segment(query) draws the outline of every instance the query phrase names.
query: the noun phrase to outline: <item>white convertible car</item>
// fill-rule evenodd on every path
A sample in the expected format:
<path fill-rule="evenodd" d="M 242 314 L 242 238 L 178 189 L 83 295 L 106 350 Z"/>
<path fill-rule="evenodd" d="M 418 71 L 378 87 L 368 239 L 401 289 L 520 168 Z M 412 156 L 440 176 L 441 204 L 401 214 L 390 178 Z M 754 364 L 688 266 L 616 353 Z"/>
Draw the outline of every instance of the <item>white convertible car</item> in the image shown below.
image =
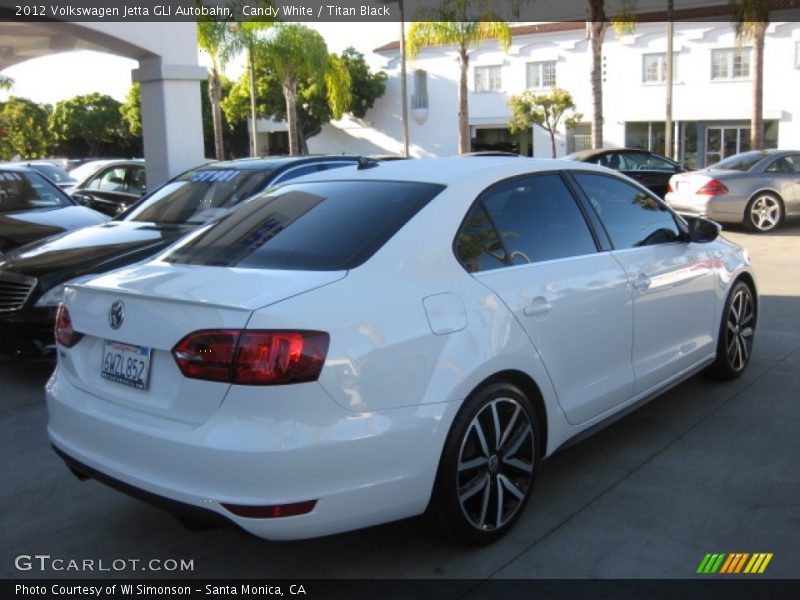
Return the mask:
<path fill-rule="evenodd" d="M 492 542 L 512 527 L 529 500 L 539 461 L 702 369 L 728 380 L 742 374 L 752 351 L 758 306 L 755 282 L 745 250 L 719 237 L 719 226 L 701 218 L 680 218 L 643 187 L 614 172 L 588 164 L 509 157 L 481 157 L 361 163 L 269 189 L 216 222 L 198 229 L 154 259 L 67 288 L 57 317 L 58 367 L 46 387 L 50 438 L 57 452 L 80 477 L 93 477 L 184 514 L 223 518 L 260 537 L 286 539 L 320 536 L 426 513 L 445 531 L 475 543 Z"/>

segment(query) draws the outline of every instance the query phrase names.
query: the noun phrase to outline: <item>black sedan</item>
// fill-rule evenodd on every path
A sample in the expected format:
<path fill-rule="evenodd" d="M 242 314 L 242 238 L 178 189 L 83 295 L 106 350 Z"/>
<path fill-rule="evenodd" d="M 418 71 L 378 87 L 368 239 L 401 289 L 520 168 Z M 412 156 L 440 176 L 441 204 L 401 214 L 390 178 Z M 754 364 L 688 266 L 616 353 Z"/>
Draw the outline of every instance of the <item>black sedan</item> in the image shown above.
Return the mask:
<path fill-rule="evenodd" d="M 294 178 L 328 169 L 358 164 L 359 158 L 350 156 L 246 159 L 204 165 L 184 173 L 156 189 L 122 214 L 106 223 L 24 246 L 0 259 L 0 353 L 46 354 L 53 348 L 53 319 L 66 282 L 71 282 L 151 257 L 194 229 L 219 217 L 232 207 L 269 187 Z"/>
<path fill-rule="evenodd" d="M 42 160 L 30 161 L 15 163 L 21 166 L 29 167 L 44 176 L 63 190 L 74 187 L 78 182 L 70 175 L 59 166 L 48 161 Z"/>
<path fill-rule="evenodd" d="M 586 150 L 566 155 L 564 159 L 595 164 L 616 170 L 635 180 L 663 198 L 668 191 L 669 179 L 673 174 L 685 172 L 684 167 L 678 163 L 658 154 L 643 150 L 622 148 L 617 149 Z"/>
<path fill-rule="evenodd" d="M 111 216 L 116 216 L 140 199 L 146 192 L 145 162 L 140 159 L 113 159 L 92 161 L 76 168 L 70 174 L 77 179 L 76 184 L 67 190 L 75 200 L 82 204 Z"/>
<path fill-rule="evenodd" d="M 74 229 L 105 222 L 108 218 L 93 210 L 80 206 L 49 180 L 30 168 L 4 165 L 0 169 L 0 256 L 19 246 L 47 237 Z M 0 298 L 0 314 L 4 309 L 4 302 Z"/>

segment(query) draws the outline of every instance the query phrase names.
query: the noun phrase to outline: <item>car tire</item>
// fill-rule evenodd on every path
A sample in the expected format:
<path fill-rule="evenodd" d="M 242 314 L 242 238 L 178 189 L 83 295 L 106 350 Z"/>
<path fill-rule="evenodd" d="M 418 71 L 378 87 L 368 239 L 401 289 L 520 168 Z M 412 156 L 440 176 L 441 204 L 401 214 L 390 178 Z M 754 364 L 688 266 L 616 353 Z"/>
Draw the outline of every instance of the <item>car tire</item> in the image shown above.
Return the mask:
<path fill-rule="evenodd" d="M 768 192 L 761 192 L 752 197 L 748 203 L 745 211 L 744 222 L 746 228 L 757 233 L 765 233 L 770 232 L 779 227 L 783 220 L 784 216 L 784 208 L 781 199 L 775 194 Z"/>
<path fill-rule="evenodd" d="M 727 298 L 722 316 L 718 338 L 718 342 L 715 362 L 708 368 L 707 373 L 715 379 L 730 380 L 737 378 L 743 373 L 749 361 L 752 351 L 757 315 L 756 304 L 751 287 L 741 280 L 734 284 Z"/>
<path fill-rule="evenodd" d="M 450 430 L 442 455 L 428 513 L 437 527 L 446 534 L 474 544 L 486 544 L 497 540 L 510 530 L 523 511 L 530 497 L 539 462 L 539 431 L 535 413 L 528 398 L 518 387 L 505 383 L 493 383 L 478 389 L 465 401 Z"/>

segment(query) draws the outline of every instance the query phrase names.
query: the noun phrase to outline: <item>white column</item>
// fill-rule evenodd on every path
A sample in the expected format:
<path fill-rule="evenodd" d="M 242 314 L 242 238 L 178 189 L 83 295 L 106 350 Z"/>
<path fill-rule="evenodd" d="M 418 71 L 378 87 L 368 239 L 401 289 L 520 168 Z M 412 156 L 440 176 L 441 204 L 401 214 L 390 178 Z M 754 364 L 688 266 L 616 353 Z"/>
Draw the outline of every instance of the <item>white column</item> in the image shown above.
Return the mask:
<path fill-rule="evenodd" d="M 160 58 L 139 60 L 139 68 L 132 71 L 132 80 L 141 86 L 142 125 L 148 189 L 152 189 L 181 172 L 198 165 L 204 161 L 204 152 L 200 89 L 199 82 L 207 78 L 207 70 L 195 64 L 191 65 L 164 64 Z"/>

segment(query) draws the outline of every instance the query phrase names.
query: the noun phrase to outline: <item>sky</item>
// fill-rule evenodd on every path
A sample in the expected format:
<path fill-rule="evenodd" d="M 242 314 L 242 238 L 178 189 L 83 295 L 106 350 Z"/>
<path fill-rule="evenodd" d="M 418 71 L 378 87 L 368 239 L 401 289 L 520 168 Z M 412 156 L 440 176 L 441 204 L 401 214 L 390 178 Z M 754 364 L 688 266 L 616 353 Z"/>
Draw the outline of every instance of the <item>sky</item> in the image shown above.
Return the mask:
<path fill-rule="evenodd" d="M 27 61 L 1 71 L 15 80 L 14 87 L 10 92 L 0 92 L 0 101 L 12 95 L 28 98 L 36 102 L 54 104 L 58 101 L 82 94 L 97 92 L 109 95 L 122 102 L 131 84 L 130 71 L 138 65 L 136 61 L 108 54 L 86 51 L 79 51 L 52 55 Z M 399 23 L 315 23 L 309 25 L 320 32 L 326 40 L 330 52 L 338 52 L 351 45 L 364 54 L 374 68 L 378 61 L 377 55 L 370 56 L 371 50 L 387 42 L 399 39 Z M 226 73 L 232 79 L 237 78 L 243 69 L 243 59 L 232 62 Z M 206 57 L 200 52 L 200 64 L 208 64 Z"/>

